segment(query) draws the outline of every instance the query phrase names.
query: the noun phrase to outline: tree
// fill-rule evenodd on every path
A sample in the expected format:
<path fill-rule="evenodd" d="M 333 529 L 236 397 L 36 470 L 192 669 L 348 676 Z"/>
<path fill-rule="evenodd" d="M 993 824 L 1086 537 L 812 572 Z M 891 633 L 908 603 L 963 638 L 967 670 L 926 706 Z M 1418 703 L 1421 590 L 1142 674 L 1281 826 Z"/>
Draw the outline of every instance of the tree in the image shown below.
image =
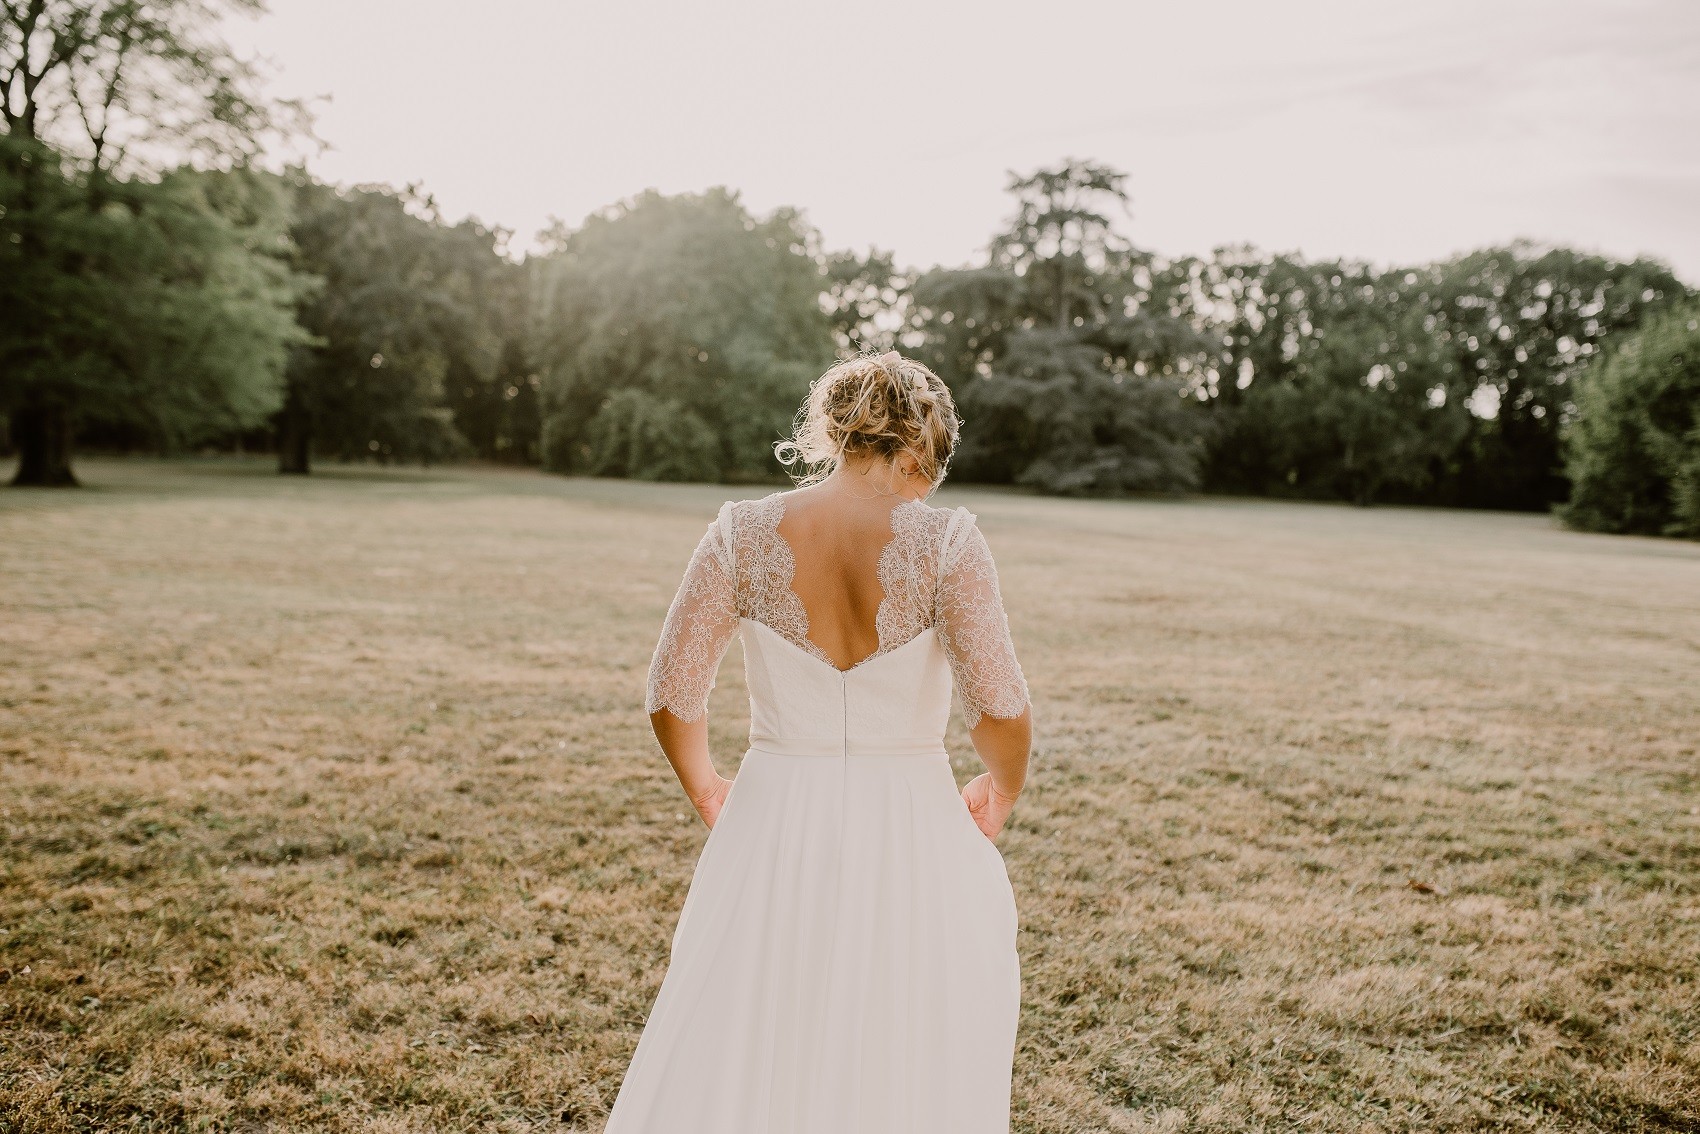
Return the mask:
<path fill-rule="evenodd" d="M 892 253 L 870 249 L 866 255 L 843 251 L 827 256 L 825 264 L 826 284 L 821 301 L 830 321 L 833 343 L 840 354 L 848 355 L 861 351 L 886 351 L 910 344 L 916 339 L 912 295 L 915 273 L 896 268 Z"/>
<path fill-rule="evenodd" d="M 14 484 L 70 485 L 74 412 L 86 420 L 126 423 L 165 449 L 193 443 L 211 435 L 254 426 L 276 407 L 287 350 L 303 338 L 291 311 L 311 282 L 290 271 L 280 253 L 286 245 L 287 200 L 269 177 L 245 172 L 174 171 L 157 182 L 112 180 L 98 191 L 103 204 L 91 210 L 88 175 L 51 168 L 59 156 L 38 144 L 0 164 L 0 404 L 8 414 L 20 461 Z"/>
<path fill-rule="evenodd" d="M 1700 540 L 1700 306 L 1667 311 L 1638 332 L 1619 339 L 1609 353 L 1585 369 L 1579 382 L 1576 417 L 1567 434 L 1566 457 L 1574 491 L 1562 515 L 1571 526 L 1586 530 L 1670 535 Z"/>
<path fill-rule="evenodd" d="M 254 65 L 237 57 L 217 33 L 220 22 L 230 15 L 258 15 L 266 9 L 262 0 L 0 0 L 0 116 L 11 138 L 53 146 L 82 169 L 112 175 L 196 161 L 201 164 L 244 164 L 259 153 L 268 134 L 301 131 L 305 120 L 299 104 L 260 97 Z"/>
<path fill-rule="evenodd" d="M 287 395 L 277 419 L 280 473 L 307 474 L 315 451 L 340 458 L 430 462 L 449 458 L 467 447 L 444 397 L 446 383 L 471 392 L 508 378 L 515 363 L 501 315 L 517 301 L 517 268 L 499 254 L 504 234 L 471 220 L 452 226 L 443 223 L 432 200 L 415 189 L 396 191 L 386 187 L 334 188 L 296 172 L 293 176 L 298 215 L 293 231 L 298 267 L 323 281 L 315 295 L 300 308 L 300 320 L 315 340 L 295 351 L 288 370 Z"/>
<path fill-rule="evenodd" d="M 1453 396 L 1468 403 L 1477 415 L 1470 434 L 1436 491 L 1439 502 L 1542 511 L 1567 497 L 1560 433 L 1575 407 L 1571 379 L 1610 336 L 1635 329 L 1651 315 L 1690 298 L 1689 290 L 1662 264 L 1645 259 L 1624 263 L 1570 250 L 1520 243 L 1504 248 L 1482 250 L 1410 275 L 1426 308 L 1424 325 L 1452 362 Z"/>
<path fill-rule="evenodd" d="M 1124 174 L 1099 164 L 1073 161 L 1023 177 L 1010 175 L 1017 208 L 1005 231 L 994 236 L 984 268 L 930 271 L 913 288 L 924 358 L 950 383 L 965 420 L 964 443 L 955 467 L 965 479 L 1020 482 L 1047 491 L 1076 494 L 1182 490 L 1195 487 L 1206 421 L 1188 401 L 1189 375 L 1208 344 L 1195 328 L 1172 316 L 1152 287 L 1154 258 L 1121 238 L 1106 210 L 1127 207 Z"/>
<path fill-rule="evenodd" d="M 493 291 L 503 298 L 489 312 L 503 345 L 494 370 L 482 370 L 456 352 L 445 379 L 445 399 L 455 427 L 478 457 L 506 463 L 537 464 L 541 459 L 541 378 L 532 367 L 526 349 L 524 276 L 517 265 L 508 264 L 505 277 Z"/>
<path fill-rule="evenodd" d="M 657 398 L 632 386 L 612 392 L 584 434 L 589 456 L 583 460 L 583 471 L 595 475 L 666 481 L 713 481 L 721 475 L 720 452 L 708 422 L 673 398 Z"/>
<path fill-rule="evenodd" d="M 280 267 L 280 199 L 250 175 L 157 171 L 192 158 L 203 168 L 240 170 L 269 130 L 293 127 L 296 108 L 255 96 L 253 71 L 217 37 L 217 23 L 226 13 L 259 11 L 253 0 L 84 0 L 0 0 L 0 115 L 6 130 L 0 150 L 1 235 L 15 263 L 0 284 L 0 400 L 21 458 L 16 484 L 73 484 L 72 443 L 79 415 L 99 414 L 134 422 L 166 442 L 212 428 L 242 427 L 276 398 L 278 359 L 296 333 L 286 314 L 302 283 Z"/>
<path fill-rule="evenodd" d="M 1567 488 L 1556 458 L 1557 428 L 1571 409 L 1569 375 L 1609 337 L 1688 293 L 1666 270 L 1646 261 L 1622 264 L 1565 250 L 1518 244 L 1428 266 L 1377 270 L 1362 264 L 1263 255 L 1250 248 L 1221 249 L 1209 260 L 1171 264 L 1167 289 L 1190 319 L 1220 343 L 1208 371 L 1232 379 L 1206 383 L 1210 408 L 1218 423 L 1206 465 L 1205 484 L 1221 491 L 1286 492 L 1364 500 L 1365 496 L 1477 506 L 1544 508 Z"/>
<path fill-rule="evenodd" d="M 795 211 L 782 209 L 762 219 L 749 215 L 734 193 L 715 188 L 705 193 L 667 196 L 651 191 L 590 218 L 577 232 L 556 228 L 547 255 L 536 261 L 533 353 L 544 381 L 546 466 L 554 471 L 601 472 L 656 479 L 770 479 L 779 473 L 770 445 L 785 434 L 808 383 L 832 358 L 831 328 L 821 300 L 825 277 L 817 238 Z"/>
<path fill-rule="evenodd" d="M 1406 274 L 1346 261 L 1307 262 L 1288 256 L 1265 257 L 1248 248 L 1220 249 L 1212 261 L 1181 262 L 1173 266 L 1171 291 L 1184 309 L 1222 344 L 1209 365 L 1208 404 L 1218 423 L 1207 467 L 1208 483 L 1216 489 L 1336 497 L 1366 506 L 1390 491 L 1410 496 L 1434 484 L 1438 469 L 1468 433 L 1469 415 L 1461 397 L 1450 394 L 1451 362 L 1425 328 L 1423 305 L 1411 302 Z"/>

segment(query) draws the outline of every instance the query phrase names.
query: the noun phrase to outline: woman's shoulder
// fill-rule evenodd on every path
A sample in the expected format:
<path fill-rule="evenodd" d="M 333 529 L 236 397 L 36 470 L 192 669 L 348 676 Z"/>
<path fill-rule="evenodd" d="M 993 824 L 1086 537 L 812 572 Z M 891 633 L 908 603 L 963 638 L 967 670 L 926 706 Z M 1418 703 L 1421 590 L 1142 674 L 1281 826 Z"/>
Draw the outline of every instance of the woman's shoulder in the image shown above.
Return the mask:
<path fill-rule="evenodd" d="M 710 528 L 729 563 L 737 553 L 739 548 L 748 546 L 752 541 L 759 542 L 763 531 L 776 529 L 779 517 L 783 514 L 785 491 L 775 491 L 764 496 L 729 499 L 722 503 Z"/>
<path fill-rule="evenodd" d="M 899 506 L 901 511 L 916 516 L 920 522 L 942 534 L 960 532 L 974 525 L 978 517 L 965 506 L 948 507 L 935 505 L 925 500 L 915 500 Z"/>
<path fill-rule="evenodd" d="M 898 506 L 893 515 L 893 531 L 900 538 L 906 537 L 916 554 L 926 552 L 929 559 L 935 556 L 943 567 L 956 559 L 977 530 L 975 514 L 964 506 L 941 507 L 922 500 L 914 500 Z"/>
<path fill-rule="evenodd" d="M 755 497 L 736 497 L 727 499 L 719 506 L 718 515 L 722 517 L 730 516 L 741 517 L 782 505 L 786 491 L 776 490 L 763 496 Z"/>
<path fill-rule="evenodd" d="M 728 499 L 720 507 L 716 520 L 724 525 L 746 525 L 753 521 L 779 514 L 783 510 L 786 491 L 774 491 L 764 496 Z"/>

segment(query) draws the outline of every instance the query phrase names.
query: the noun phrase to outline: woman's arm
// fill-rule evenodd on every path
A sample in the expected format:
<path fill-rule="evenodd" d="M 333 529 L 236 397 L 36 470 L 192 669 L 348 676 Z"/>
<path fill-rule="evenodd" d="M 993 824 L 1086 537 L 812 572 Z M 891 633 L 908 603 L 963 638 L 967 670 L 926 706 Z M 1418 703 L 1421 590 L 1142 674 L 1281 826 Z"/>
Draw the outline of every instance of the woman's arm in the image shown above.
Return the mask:
<path fill-rule="evenodd" d="M 708 743 L 706 714 L 692 721 L 682 720 L 669 710 L 663 709 L 649 714 L 656 737 L 687 795 L 701 818 L 710 829 L 715 825 L 732 781 L 718 774 L 713 764 Z"/>
<path fill-rule="evenodd" d="M 646 705 L 656 737 L 687 795 L 709 828 L 713 827 L 731 783 L 716 773 L 709 750 L 707 726 L 708 700 L 718 666 L 737 629 L 738 619 L 729 538 L 723 528 L 731 523 L 725 509 L 700 540 L 668 612 L 649 670 Z"/>
<path fill-rule="evenodd" d="M 937 628 L 959 691 L 972 742 L 989 771 L 967 784 L 962 793 L 978 825 L 990 838 L 998 835 L 1025 783 L 1032 738 L 1032 713 L 1027 685 L 1014 651 L 991 552 L 978 528 L 971 525 L 954 545 L 947 549 L 939 596 Z"/>
<path fill-rule="evenodd" d="M 989 838 L 994 838 L 1000 833 L 1025 783 L 1032 741 L 1032 715 L 1030 705 L 1016 717 L 1007 719 L 983 715 L 978 725 L 970 730 L 971 741 L 988 771 L 963 787 L 963 797 L 977 824 Z"/>

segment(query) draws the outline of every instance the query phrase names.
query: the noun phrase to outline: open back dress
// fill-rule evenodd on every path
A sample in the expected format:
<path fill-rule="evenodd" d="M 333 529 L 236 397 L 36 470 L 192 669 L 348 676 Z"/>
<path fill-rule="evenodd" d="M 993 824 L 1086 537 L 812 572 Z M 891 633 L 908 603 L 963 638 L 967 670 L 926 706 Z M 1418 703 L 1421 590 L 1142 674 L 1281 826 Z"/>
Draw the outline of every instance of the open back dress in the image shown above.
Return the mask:
<path fill-rule="evenodd" d="M 718 665 L 734 635 L 742 639 L 750 704 L 750 746 L 697 864 L 673 939 L 671 963 L 605 1129 L 607 1134 L 1006 1134 L 1019 996 L 1015 903 L 1002 857 L 973 821 L 957 789 L 943 742 L 954 686 L 971 729 L 983 715 L 1017 717 L 1028 705 L 1028 690 L 1013 649 L 990 552 L 970 513 L 906 500 L 891 511 L 891 537 L 879 555 L 878 649 L 850 669 L 841 669 L 808 637 L 808 615 L 792 586 L 796 559 L 779 529 L 788 493 L 724 505 L 697 547 L 665 622 L 649 675 L 647 706 L 691 721 L 704 715 Z"/>

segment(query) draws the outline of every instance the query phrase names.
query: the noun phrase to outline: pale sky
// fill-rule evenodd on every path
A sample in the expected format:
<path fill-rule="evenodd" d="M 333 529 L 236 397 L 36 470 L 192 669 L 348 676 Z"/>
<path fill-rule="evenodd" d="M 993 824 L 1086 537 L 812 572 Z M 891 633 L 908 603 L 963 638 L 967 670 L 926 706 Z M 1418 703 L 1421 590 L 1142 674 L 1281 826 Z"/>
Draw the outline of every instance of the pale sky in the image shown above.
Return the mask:
<path fill-rule="evenodd" d="M 1158 2 L 863 0 L 852 3 L 609 0 L 272 0 L 272 14 L 232 28 L 234 40 L 271 58 L 277 95 L 331 97 L 317 108 L 318 133 L 333 147 L 308 164 L 331 181 L 423 182 L 453 219 L 469 213 L 514 230 L 521 250 L 552 215 L 576 225 L 586 214 L 651 186 L 669 193 L 729 185 L 758 213 L 786 203 L 802 208 L 830 248 L 891 248 L 906 266 L 968 263 L 1007 214 L 1006 174 L 1079 155 L 1127 170 L 1134 209 L 1123 230 L 1142 246 L 1177 255 L 1240 242 L 1305 254 L 1412 263 L 1522 236 L 1628 257 L 1650 252 L 1700 284 L 1700 0 L 1321 0 Z"/>

